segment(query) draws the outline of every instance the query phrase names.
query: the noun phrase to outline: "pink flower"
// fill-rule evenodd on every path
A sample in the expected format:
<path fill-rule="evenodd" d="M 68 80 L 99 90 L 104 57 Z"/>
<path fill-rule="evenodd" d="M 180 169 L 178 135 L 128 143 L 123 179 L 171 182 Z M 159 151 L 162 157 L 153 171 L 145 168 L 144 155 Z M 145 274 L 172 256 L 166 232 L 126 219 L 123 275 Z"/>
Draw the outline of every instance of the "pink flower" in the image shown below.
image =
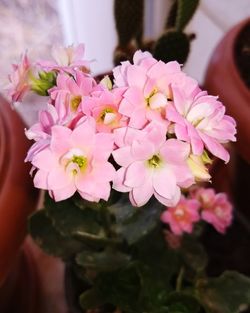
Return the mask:
<path fill-rule="evenodd" d="M 200 201 L 202 209 L 201 215 L 202 219 L 209 223 L 213 225 L 216 230 L 221 233 L 225 233 L 228 226 L 230 226 L 232 222 L 233 215 L 232 211 L 233 211 L 232 205 L 229 201 L 225 193 L 220 193 L 216 194 L 214 189 L 210 188 L 206 189 L 200 188 L 195 191 L 193 195 L 196 199 Z"/>
<path fill-rule="evenodd" d="M 26 93 L 30 90 L 30 86 L 29 77 L 31 69 L 31 65 L 26 53 L 23 54 L 25 55 L 22 55 L 20 64 L 13 64 L 13 71 L 8 77 L 10 82 L 9 86 L 7 88 L 8 96 L 11 98 L 12 102 L 21 101 Z"/>
<path fill-rule="evenodd" d="M 82 99 L 86 96 L 90 95 L 91 92 L 94 91 L 94 87 L 96 87 L 96 81 L 91 77 L 86 76 L 80 72 L 76 72 L 75 77 L 70 76 L 64 73 L 59 73 L 57 77 L 57 85 L 49 90 L 50 97 L 54 101 L 56 110 L 57 110 L 60 121 L 64 124 L 68 124 L 77 115 L 81 112 L 81 107 Z"/>
<path fill-rule="evenodd" d="M 29 161 L 32 162 L 33 157 L 40 151 L 42 150 L 50 144 L 51 135 L 51 131 L 52 127 L 58 124 L 59 124 L 59 118 L 56 110 L 54 106 L 50 104 L 48 104 L 46 110 L 40 110 L 38 118 L 38 122 L 32 126 L 27 130 L 25 130 L 25 134 L 28 139 L 30 140 L 34 140 L 35 142 L 31 147 L 28 152 L 26 157 L 25 162 Z"/>
<path fill-rule="evenodd" d="M 54 126 L 51 130 L 51 138 L 50 145 L 35 155 L 32 160 L 32 164 L 37 170 L 34 179 L 34 185 L 38 188 L 48 190 L 53 198 L 58 201 L 70 198 L 77 190 L 84 199 L 97 202 L 101 199 L 108 200 L 111 188 L 109 182 L 114 178 L 115 170 L 113 166 L 107 161 L 113 149 L 113 136 L 110 134 L 97 134 L 95 128 L 95 121 L 91 118 L 83 118 L 82 122 L 73 130 L 63 126 Z"/>
<path fill-rule="evenodd" d="M 187 78 L 185 74 L 181 72 L 180 65 L 176 62 L 163 63 L 162 61 L 157 61 L 148 53 L 142 53 L 141 51 L 137 51 L 134 56 L 134 65 L 127 62 L 124 63 L 113 71 L 115 80 L 115 85 L 119 87 L 126 87 L 126 91 L 123 95 L 123 99 L 120 105 L 119 112 L 130 118 L 129 122 L 129 126 L 140 129 L 144 127 L 150 121 L 155 120 L 164 121 L 166 113 L 165 111 L 168 104 L 172 99 L 171 84 L 179 82 L 182 85 L 186 80 L 190 81 L 191 79 Z M 198 84 L 195 81 L 195 86 Z"/>
<path fill-rule="evenodd" d="M 116 162 L 122 167 L 117 171 L 117 175 L 113 183 L 113 188 L 119 191 L 124 192 L 129 191 L 130 199 L 131 203 L 135 206 L 141 206 L 147 203 L 153 194 L 162 204 L 169 206 L 174 205 L 179 201 L 180 195 L 180 187 L 188 187 L 195 181 L 186 163 L 189 153 L 189 145 L 183 142 L 173 139 L 166 140 L 166 136 L 167 128 L 162 124 L 152 122 L 143 130 L 139 130 L 125 133 L 125 138 L 120 139 L 120 144 L 123 142 L 128 144 L 117 149 L 113 152 L 113 156 Z M 124 136 L 123 132 L 118 130 L 122 138 Z M 119 138 L 115 140 L 119 144 Z"/>
<path fill-rule="evenodd" d="M 183 89 L 176 85 L 172 87 L 173 91 L 173 104 L 167 108 L 167 119 L 175 123 L 175 133 L 178 139 L 186 141 L 191 144 L 193 154 L 197 155 L 201 155 L 204 149 L 204 147 L 217 157 L 227 162 L 229 161 L 229 154 L 221 144 L 226 143 L 229 141 L 235 141 L 236 125 L 234 119 L 226 115 L 225 114 L 225 107 L 216 99 L 218 97 L 210 96 L 205 92 L 194 90 L 188 93 Z"/>
<path fill-rule="evenodd" d="M 38 65 L 44 69 L 42 70 L 49 71 L 56 70 L 60 71 L 64 71 L 70 73 L 74 73 L 74 69 L 75 71 L 77 69 L 85 73 L 89 73 L 89 66 L 90 62 L 83 59 L 84 57 L 84 46 L 83 44 L 79 44 L 79 45 L 75 47 L 72 45 L 67 47 L 55 46 L 52 47 L 52 56 L 54 60 L 55 61 L 48 61 L 42 60 L 38 62 Z"/>
<path fill-rule="evenodd" d="M 183 196 L 182 196 L 179 202 L 176 206 L 167 208 L 162 214 L 161 217 L 162 222 L 169 224 L 170 227 L 172 232 L 176 235 L 182 235 L 183 233 L 184 232 L 191 233 L 193 229 L 193 225 L 194 223 L 199 221 L 200 219 L 199 210 L 200 204 L 197 200 L 193 199 L 187 199 Z"/>
<path fill-rule="evenodd" d="M 110 91 L 105 89 L 100 91 L 93 92 L 90 96 L 83 99 L 81 108 L 83 112 L 87 115 L 93 116 L 96 121 L 96 126 L 98 131 L 103 132 L 112 132 L 114 128 L 123 127 L 127 125 L 127 118 L 122 115 L 118 112 L 120 102 L 122 98 L 123 88 L 117 88 Z"/>

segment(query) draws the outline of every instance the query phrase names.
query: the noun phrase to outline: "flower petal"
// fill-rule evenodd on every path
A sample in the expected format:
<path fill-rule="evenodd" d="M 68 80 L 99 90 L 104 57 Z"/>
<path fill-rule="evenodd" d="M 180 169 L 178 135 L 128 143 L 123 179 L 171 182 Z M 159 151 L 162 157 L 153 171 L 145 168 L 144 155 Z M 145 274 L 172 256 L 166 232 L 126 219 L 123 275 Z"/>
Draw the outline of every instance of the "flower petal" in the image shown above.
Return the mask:
<path fill-rule="evenodd" d="M 168 199 L 172 199 L 174 196 L 176 192 L 177 187 L 176 180 L 174 173 L 169 169 L 170 168 L 166 166 L 162 168 L 160 168 L 155 170 L 153 176 L 153 185 L 154 189 L 159 195 Z"/>
<path fill-rule="evenodd" d="M 135 161 L 137 162 L 133 162 L 127 169 L 125 176 L 124 185 L 130 187 L 138 187 L 143 184 L 147 176 L 147 171 L 145 167 L 145 163 L 141 161 Z"/>
<path fill-rule="evenodd" d="M 145 205 L 149 200 L 153 194 L 153 190 L 152 181 L 151 177 L 148 177 L 141 186 L 133 188 L 133 190 L 129 193 L 131 193 L 130 198 L 132 197 L 132 204 L 139 207 Z"/>

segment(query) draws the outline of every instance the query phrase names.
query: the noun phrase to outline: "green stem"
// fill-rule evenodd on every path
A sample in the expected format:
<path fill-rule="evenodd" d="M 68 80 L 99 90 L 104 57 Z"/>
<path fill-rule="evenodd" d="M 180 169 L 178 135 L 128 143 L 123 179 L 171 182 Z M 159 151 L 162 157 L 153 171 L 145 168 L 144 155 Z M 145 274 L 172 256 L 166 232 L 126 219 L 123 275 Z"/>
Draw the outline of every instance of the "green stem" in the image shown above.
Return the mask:
<path fill-rule="evenodd" d="M 183 278 L 184 274 L 184 267 L 181 267 L 181 268 L 176 281 L 176 291 L 179 292 L 181 291 Z"/>

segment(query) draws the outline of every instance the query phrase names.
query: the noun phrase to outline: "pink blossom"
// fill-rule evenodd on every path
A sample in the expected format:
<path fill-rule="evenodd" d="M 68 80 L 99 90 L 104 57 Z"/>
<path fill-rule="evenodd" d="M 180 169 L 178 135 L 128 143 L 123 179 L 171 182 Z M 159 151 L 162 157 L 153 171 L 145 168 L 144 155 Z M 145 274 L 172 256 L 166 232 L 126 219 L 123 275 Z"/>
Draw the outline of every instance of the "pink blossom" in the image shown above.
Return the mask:
<path fill-rule="evenodd" d="M 213 225 L 216 230 L 221 233 L 225 233 L 228 226 L 230 226 L 232 222 L 233 215 L 232 211 L 233 211 L 232 205 L 229 201 L 225 193 L 220 193 L 216 194 L 213 188 L 209 188 L 207 189 L 203 188 L 199 188 L 193 193 L 193 197 L 200 201 L 202 209 L 201 215 L 202 219 L 209 223 Z"/>
<path fill-rule="evenodd" d="M 186 199 L 183 195 L 180 200 L 176 206 L 167 208 L 162 214 L 161 217 L 162 222 L 169 224 L 171 231 L 176 235 L 182 235 L 183 233 L 184 232 L 191 233 L 193 229 L 193 225 L 194 223 L 199 221 L 200 219 L 199 211 L 200 204 L 197 200 L 193 199 Z"/>
<path fill-rule="evenodd" d="M 124 63 L 113 71 L 115 85 L 119 87 L 126 87 L 126 91 L 123 95 L 123 99 L 120 105 L 119 112 L 130 118 L 129 122 L 129 126 L 140 129 L 144 127 L 149 122 L 153 120 L 165 120 L 166 108 L 170 101 L 172 101 L 172 95 L 171 84 L 178 83 L 181 85 L 192 85 L 194 89 L 197 85 L 197 82 L 186 76 L 181 70 L 180 66 L 177 62 L 173 62 L 163 63 L 165 62 L 155 60 L 149 53 L 142 53 L 141 51 L 137 51 L 134 56 L 134 65 L 127 62 Z"/>
<path fill-rule="evenodd" d="M 30 90 L 30 86 L 29 77 L 31 69 L 31 65 L 26 53 L 24 53 L 21 58 L 21 60 L 20 64 L 14 64 L 12 65 L 13 69 L 13 72 L 8 76 L 10 83 L 7 88 L 8 96 L 11 98 L 12 102 L 22 101 L 23 98 L 26 93 Z"/>
<path fill-rule="evenodd" d="M 90 62 L 85 60 L 84 59 L 84 51 L 85 49 L 83 44 L 79 44 L 79 45 L 75 47 L 72 45 L 67 47 L 57 46 L 53 46 L 52 49 L 52 56 L 54 60 L 55 61 L 50 61 L 42 60 L 37 63 L 43 70 L 48 71 L 56 70 L 59 71 L 64 71 L 72 74 L 77 69 L 82 72 L 85 73 L 89 73 L 89 68 Z"/>
<path fill-rule="evenodd" d="M 60 125 L 59 120 L 58 114 L 54 106 L 50 104 L 47 104 L 47 108 L 45 110 L 41 110 L 39 113 L 38 118 L 38 122 L 36 123 L 27 130 L 25 130 L 25 133 L 26 137 L 30 140 L 34 140 L 35 142 L 31 147 L 28 152 L 26 157 L 25 162 L 29 161 L 31 162 L 33 158 L 38 152 L 42 150 L 50 144 L 51 135 L 51 131 L 52 127 L 58 124 Z"/>
<path fill-rule="evenodd" d="M 162 204 L 169 206 L 174 205 L 179 201 L 180 195 L 180 187 L 188 187 L 195 181 L 186 163 L 190 150 L 189 145 L 183 142 L 173 139 L 166 140 L 166 135 L 167 130 L 164 125 L 152 121 L 144 130 L 140 130 L 130 132 L 125 132 L 125 137 L 129 135 L 129 138 L 124 138 L 124 132 L 118 132 L 122 138 L 120 142 L 128 143 L 112 153 L 115 160 L 121 167 L 118 171 L 113 183 L 113 188 L 121 192 L 129 192 L 131 203 L 135 206 L 141 206 L 147 203 L 153 194 Z M 115 142 L 119 142 L 118 138 Z"/>
<path fill-rule="evenodd" d="M 96 84 L 95 80 L 91 77 L 86 76 L 80 72 L 76 72 L 75 77 L 68 75 L 64 73 L 59 73 L 57 77 L 57 82 L 56 86 L 50 89 L 49 92 L 51 98 L 55 105 L 60 121 L 64 124 L 68 124 L 75 117 L 81 112 L 81 104 L 84 97 L 89 95 L 93 91 Z"/>
<path fill-rule="evenodd" d="M 180 87 L 176 85 L 172 87 L 173 93 L 173 101 L 172 105 L 168 106 L 166 118 L 175 123 L 175 133 L 178 139 L 186 141 L 191 144 L 193 154 L 200 155 L 203 153 L 204 147 L 214 155 L 228 163 L 229 159 L 229 154 L 223 146 L 222 144 L 227 142 L 236 140 L 235 135 L 236 131 L 235 126 L 235 121 L 230 117 L 225 114 L 225 107 L 217 99 L 217 97 L 207 95 L 207 93 L 201 91 L 193 90 L 193 92 L 187 93 L 185 89 L 180 88 Z"/>
<path fill-rule="evenodd" d="M 106 89 L 94 92 L 89 97 L 85 97 L 82 102 L 81 108 L 83 112 L 87 115 L 93 116 L 96 121 L 97 130 L 101 132 L 112 132 L 116 128 L 123 127 L 127 125 L 127 118 L 122 115 L 118 112 L 120 102 L 122 98 L 123 90 L 122 88 L 117 88 L 110 91 Z"/>
<path fill-rule="evenodd" d="M 112 134 L 106 134 L 96 133 L 95 122 L 92 118 L 85 117 L 79 125 L 73 130 L 63 126 L 53 126 L 51 130 L 51 138 L 50 145 L 43 150 L 38 152 L 32 159 L 32 164 L 37 170 L 34 179 L 34 185 L 38 188 L 48 190 L 53 198 L 58 201 L 70 198 L 77 190 L 84 199 L 97 202 L 101 199 L 108 200 L 110 192 L 110 181 L 114 178 L 115 170 L 108 160 L 113 148 L 113 138 Z"/>

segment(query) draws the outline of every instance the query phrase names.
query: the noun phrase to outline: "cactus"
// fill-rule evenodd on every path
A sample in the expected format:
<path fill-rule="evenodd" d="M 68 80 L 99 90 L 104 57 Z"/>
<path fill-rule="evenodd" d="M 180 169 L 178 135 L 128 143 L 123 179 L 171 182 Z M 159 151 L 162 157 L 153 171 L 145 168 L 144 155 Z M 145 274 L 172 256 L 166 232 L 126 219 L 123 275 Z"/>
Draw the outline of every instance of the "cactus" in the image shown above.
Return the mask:
<path fill-rule="evenodd" d="M 189 38 L 185 33 L 176 31 L 174 30 L 169 30 L 171 31 L 166 31 L 158 40 L 156 43 L 154 51 L 154 56 L 157 60 L 161 60 L 165 62 L 167 62 L 175 60 L 182 64 L 184 64 L 188 56 L 190 48 L 190 43 Z"/>
<path fill-rule="evenodd" d="M 199 4 L 199 0 L 178 0 L 178 6 L 176 20 L 175 26 L 178 31 L 182 31 L 186 26 L 193 16 Z"/>
<path fill-rule="evenodd" d="M 114 10 L 115 20 L 118 37 L 118 45 L 114 52 L 114 64 L 116 65 L 123 61 L 127 59 L 131 60 L 132 56 L 137 49 L 141 47 L 142 42 L 143 28 L 143 20 L 144 0 L 115 0 L 114 5 Z"/>
<path fill-rule="evenodd" d="M 161 60 L 165 62 L 176 60 L 183 65 L 186 61 L 190 50 L 190 41 L 194 38 L 193 34 L 189 35 L 185 34 L 183 31 L 185 27 L 192 17 L 199 3 L 199 0 L 175 0 L 172 5 L 169 15 L 166 22 L 166 27 L 165 31 L 160 38 L 156 41 L 153 54 L 156 59 Z"/>
<path fill-rule="evenodd" d="M 167 29 L 174 28 L 176 23 L 176 19 L 178 6 L 178 1 L 176 0 L 174 0 L 172 4 L 168 15 L 166 21 L 165 25 L 165 29 Z"/>

